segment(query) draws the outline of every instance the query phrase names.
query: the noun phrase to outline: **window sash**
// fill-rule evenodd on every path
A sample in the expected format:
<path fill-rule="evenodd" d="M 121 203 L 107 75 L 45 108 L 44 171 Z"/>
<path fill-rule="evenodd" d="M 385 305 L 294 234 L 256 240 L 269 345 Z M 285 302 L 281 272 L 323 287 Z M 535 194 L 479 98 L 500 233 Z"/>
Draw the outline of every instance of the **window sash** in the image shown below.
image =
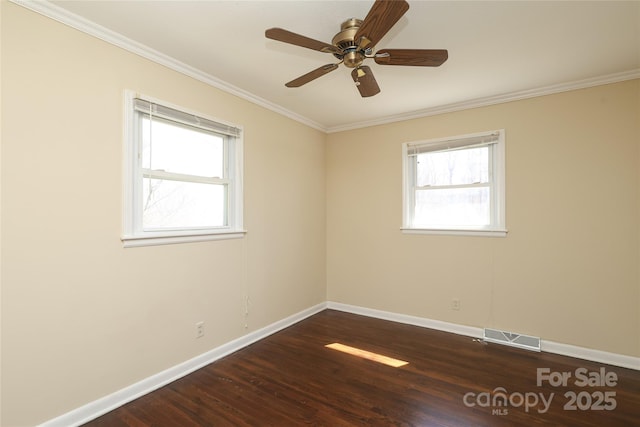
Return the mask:
<path fill-rule="evenodd" d="M 223 137 L 222 170 L 222 177 L 188 174 L 175 172 L 171 172 L 161 169 L 146 168 L 142 166 L 143 162 L 143 156 L 142 135 L 142 118 L 146 117 L 151 123 L 158 118 L 135 109 L 136 125 L 136 137 L 139 141 L 138 148 L 138 157 L 137 168 L 142 175 L 142 178 L 149 178 L 198 183 L 227 184 L 231 182 L 230 177 L 233 167 L 229 162 L 231 153 L 230 148 L 231 136 L 223 135 L 209 129 L 197 128 L 202 131 Z M 158 120 L 160 120 L 170 125 L 178 127 L 193 128 L 194 126 L 163 117 Z M 151 134 L 149 142 L 153 151 L 153 134 Z"/>
<path fill-rule="evenodd" d="M 477 144 L 466 146 L 458 146 L 451 149 L 446 149 L 429 151 L 425 151 L 413 155 L 409 154 L 411 167 L 411 179 L 412 177 L 411 187 L 413 191 L 433 189 L 454 188 L 467 188 L 489 186 L 491 191 L 493 188 L 494 176 L 494 159 L 495 155 L 494 144 L 498 142 L 496 142 Z M 415 184 L 418 182 L 418 175 L 417 154 L 423 154 L 429 152 L 442 152 L 458 150 L 472 149 L 486 146 L 489 148 L 488 163 L 488 180 L 465 184 L 451 184 L 429 185 L 419 186 Z"/>
<path fill-rule="evenodd" d="M 142 131 L 143 118 L 146 118 L 152 126 L 156 120 L 167 125 L 183 128 L 194 132 L 194 128 L 199 132 L 218 137 L 223 140 L 222 155 L 222 176 L 213 178 L 227 179 L 229 176 L 229 146 L 236 138 L 212 130 L 194 126 L 169 118 L 151 115 L 135 109 L 136 123 L 136 135 L 139 141 L 143 140 Z M 139 144 L 138 155 L 140 162 L 140 168 L 148 173 L 161 172 L 161 169 L 154 169 L 142 167 L 144 154 L 143 144 Z M 194 180 L 200 177 L 209 177 L 206 175 L 183 174 L 176 172 L 164 172 L 176 176 L 192 176 Z M 153 150 L 153 132 L 150 135 L 150 149 Z"/>
<path fill-rule="evenodd" d="M 412 225 L 418 227 L 424 226 L 435 229 L 452 228 L 489 229 L 492 225 L 491 190 L 490 185 L 480 185 L 482 186 L 429 189 L 416 191 L 414 195 L 416 201 L 412 213 Z M 459 197 L 463 195 L 467 196 L 451 203 L 458 204 L 453 209 L 450 203 L 433 203 L 432 197 Z M 482 197 L 484 203 L 473 203 L 467 197 Z M 417 203 L 420 198 L 425 204 Z M 461 204 L 465 206 L 464 210 L 460 210 Z M 470 193 L 463 190 L 475 190 Z M 455 223 L 451 219 L 455 217 Z"/>
<path fill-rule="evenodd" d="M 178 110 L 138 98 L 134 98 L 133 102 L 136 125 L 136 137 L 138 141 L 138 152 L 136 170 L 138 171 L 134 191 L 136 199 L 135 203 L 139 205 L 139 214 L 136 214 L 135 223 L 139 232 L 146 233 L 156 231 L 183 231 L 203 229 L 217 229 L 230 227 L 229 218 L 234 218 L 233 203 L 234 196 L 232 181 L 229 177 L 233 175 L 233 166 L 229 164 L 230 155 L 235 153 L 229 140 L 235 139 L 224 125 L 217 127 L 214 121 L 197 116 L 182 112 Z M 155 119 L 173 126 L 198 129 L 204 132 L 223 136 L 224 141 L 223 152 L 223 177 L 211 177 L 171 172 L 158 169 L 151 169 L 142 167 L 143 149 L 142 142 L 142 120 L 145 116 L 152 124 Z M 143 219 L 144 215 L 142 191 L 144 178 L 151 179 L 206 184 L 225 186 L 225 199 L 224 226 L 204 226 L 198 227 L 186 226 L 167 228 L 146 227 Z M 151 147 L 153 147 L 153 133 L 150 138 Z"/>
<path fill-rule="evenodd" d="M 407 231 L 426 232 L 430 230 L 437 234 L 446 234 L 450 231 L 454 234 L 474 231 L 492 233 L 504 236 L 506 232 L 504 222 L 504 131 L 500 130 L 481 134 L 436 140 L 427 142 L 407 143 L 403 144 L 404 194 L 404 201 L 403 230 Z M 416 206 L 416 196 L 418 191 L 423 191 L 462 188 L 482 188 L 489 188 L 489 194 L 490 224 L 485 226 L 444 226 L 434 225 L 425 227 L 415 224 Z M 489 175 L 489 182 L 484 182 L 461 184 L 450 184 L 417 186 L 417 155 L 425 153 L 443 151 L 450 151 L 477 148 L 482 146 L 489 147 L 488 165 Z"/>
<path fill-rule="evenodd" d="M 485 226 L 479 226 L 475 227 L 465 225 L 458 227 L 452 225 L 448 227 L 459 228 L 464 228 L 468 229 L 472 228 L 489 229 L 495 226 L 497 219 L 496 210 L 495 187 L 493 177 L 493 163 L 494 153 L 493 146 L 494 142 L 478 144 L 469 145 L 471 146 L 463 146 L 457 145 L 450 149 L 443 149 L 428 151 L 424 151 L 420 154 L 427 152 L 462 150 L 476 148 L 482 146 L 489 146 L 488 167 L 489 174 L 488 181 L 466 184 L 449 184 L 435 185 L 417 186 L 417 172 L 418 168 L 417 161 L 417 155 L 409 155 L 411 170 L 412 184 L 411 182 L 410 221 L 412 227 L 415 223 L 415 219 L 417 207 L 417 196 L 418 192 L 443 190 L 450 189 L 477 188 L 489 188 L 489 224 Z M 443 227 L 434 225 L 429 228 L 439 229 Z"/>
<path fill-rule="evenodd" d="M 442 150 L 430 153 L 445 153 L 455 151 L 471 150 L 473 149 L 486 147 L 488 149 L 487 154 L 487 173 L 486 180 L 484 176 L 480 178 L 482 180 L 472 182 L 453 184 L 432 184 L 418 185 L 419 180 L 419 170 L 423 170 L 419 166 L 418 156 L 410 156 L 410 161 L 413 167 L 412 170 L 412 185 L 415 189 L 442 188 L 455 188 L 457 187 L 462 188 L 491 183 L 492 179 L 493 153 L 493 145 L 475 145 L 467 147 L 462 147 L 449 150 Z M 419 153 L 423 155 L 428 153 Z"/>
<path fill-rule="evenodd" d="M 221 210 L 209 210 L 210 215 L 205 219 L 201 218 L 197 221 L 193 221 L 193 217 L 189 216 L 182 221 L 190 221 L 191 225 L 184 222 L 172 225 L 168 224 L 158 225 L 153 225 L 153 221 L 149 222 L 145 221 L 147 212 L 143 211 L 142 220 L 142 231 L 147 232 L 160 232 L 183 231 L 222 229 L 229 227 L 229 219 L 228 215 L 229 209 L 229 186 L 224 184 L 196 183 L 195 184 L 202 184 L 206 186 L 210 189 L 217 187 L 222 190 L 222 200 L 216 198 L 204 200 L 204 205 L 200 204 L 200 208 L 206 208 L 207 203 L 216 202 L 223 202 L 217 206 Z M 216 218 L 220 219 L 219 223 L 214 224 L 212 220 Z M 158 180 L 150 177 L 149 181 L 155 180 L 158 181 L 172 181 L 170 180 Z M 181 217 L 184 213 L 182 210 L 176 213 Z M 192 181 L 187 181 L 188 184 L 194 184 Z M 142 185 L 145 186 L 144 179 Z M 213 207 L 209 204 L 209 208 Z M 200 213 L 205 212 L 201 210 Z"/>

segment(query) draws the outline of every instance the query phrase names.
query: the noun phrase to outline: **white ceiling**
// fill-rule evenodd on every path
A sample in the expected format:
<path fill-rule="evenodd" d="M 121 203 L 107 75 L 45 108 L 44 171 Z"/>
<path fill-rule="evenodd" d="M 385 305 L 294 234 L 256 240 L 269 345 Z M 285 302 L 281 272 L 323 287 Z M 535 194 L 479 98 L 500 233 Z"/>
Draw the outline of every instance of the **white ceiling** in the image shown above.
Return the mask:
<path fill-rule="evenodd" d="M 515 93 L 521 93 L 609 76 L 640 76 L 640 2 L 594 1 L 409 1 L 410 9 L 376 46 L 376 50 L 384 48 L 449 49 L 449 59 L 440 67 L 381 66 L 368 59 L 382 92 L 371 98 L 361 98 L 345 66 L 299 88 L 285 88 L 284 83 L 322 65 L 338 61 L 331 55 L 267 39 L 263 35 L 267 28 L 279 27 L 329 43 L 343 21 L 351 17 L 364 18 L 374 1 L 93 1 L 52 1 L 54 8 L 62 8 L 164 54 L 224 84 L 301 118 L 327 131 L 428 112 L 463 103 L 471 103 Z"/>

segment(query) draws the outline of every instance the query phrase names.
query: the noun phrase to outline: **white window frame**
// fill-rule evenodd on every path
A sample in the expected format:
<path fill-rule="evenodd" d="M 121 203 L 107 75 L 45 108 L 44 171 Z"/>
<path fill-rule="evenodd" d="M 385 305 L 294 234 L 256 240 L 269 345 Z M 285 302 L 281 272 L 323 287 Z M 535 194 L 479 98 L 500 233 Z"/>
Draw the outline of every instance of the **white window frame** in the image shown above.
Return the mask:
<path fill-rule="evenodd" d="M 169 103 L 127 90 L 124 95 L 124 128 L 123 233 L 121 237 L 124 247 L 148 246 L 216 240 L 242 238 L 246 232 L 243 228 L 243 151 L 242 128 Z M 228 194 L 226 217 L 226 225 L 221 227 L 181 228 L 166 230 L 144 230 L 142 226 L 142 189 L 143 175 L 150 172 L 142 168 L 142 147 L 137 114 L 135 110 L 136 98 L 166 109 L 176 110 L 177 116 L 170 116 L 171 120 L 192 126 L 199 121 L 205 121 L 216 128 L 220 133 L 225 134 L 225 157 L 229 162 L 225 165 L 229 174 L 219 181 L 227 186 Z"/>
<path fill-rule="evenodd" d="M 415 142 L 403 143 L 402 148 L 403 190 L 403 220 L 401 229 L 403 233 L 414 234 L 457 235 L 503 237 L 507 235 L 505 209 L 505 129 L 456 136 Z M 479 227 L 453 227 L 441 228 L 437 227 L 429 228 L 413 227 L 416 185 L 416 156 L 410 156 L 410 152 L 424 147 L 426 151 L 436 152 L 450 149 L 483 145 L 485 139 L 494 139 L 497 134 L 497 140 L 492 145 L 489 161 L 490 212 L 490 225 Z"/>

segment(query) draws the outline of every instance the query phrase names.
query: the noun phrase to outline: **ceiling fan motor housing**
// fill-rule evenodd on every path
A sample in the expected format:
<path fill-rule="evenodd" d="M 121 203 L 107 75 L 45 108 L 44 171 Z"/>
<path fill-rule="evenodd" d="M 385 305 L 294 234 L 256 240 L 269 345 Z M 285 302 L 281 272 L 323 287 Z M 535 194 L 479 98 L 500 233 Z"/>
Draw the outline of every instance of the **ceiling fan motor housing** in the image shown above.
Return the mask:
<path fill-rule="evenodd" d="M 341 24 L 341 31 L 334 36 L 331 43 L 342 51 L 342 55 L 338 54 L 333 54 L 339 59 L 343 60 L 345 66 L 351 68 L 355 68 L 361 65 L 366 56 L 364 51 L 358 50 L 358 45 L 354 40 L 355 36 L 363 21 L 356 18 L 351 18 Z"/>

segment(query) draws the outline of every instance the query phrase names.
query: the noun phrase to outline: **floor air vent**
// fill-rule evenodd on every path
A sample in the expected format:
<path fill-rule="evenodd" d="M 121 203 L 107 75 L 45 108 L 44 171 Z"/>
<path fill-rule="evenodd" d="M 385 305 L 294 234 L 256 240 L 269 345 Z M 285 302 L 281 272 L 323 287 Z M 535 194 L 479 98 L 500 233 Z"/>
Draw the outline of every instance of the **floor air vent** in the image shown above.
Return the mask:
<path fill-rule="evenodd" d="M 483 339 L 488 342 L 490 342 L 512 346 L 534 351 L 541 351 L 540 342 L 540 338 L 531 336 L 523 335 L 515 333 L 491 329 L 485 328 L 484 331 L 484 335 Z"/>

